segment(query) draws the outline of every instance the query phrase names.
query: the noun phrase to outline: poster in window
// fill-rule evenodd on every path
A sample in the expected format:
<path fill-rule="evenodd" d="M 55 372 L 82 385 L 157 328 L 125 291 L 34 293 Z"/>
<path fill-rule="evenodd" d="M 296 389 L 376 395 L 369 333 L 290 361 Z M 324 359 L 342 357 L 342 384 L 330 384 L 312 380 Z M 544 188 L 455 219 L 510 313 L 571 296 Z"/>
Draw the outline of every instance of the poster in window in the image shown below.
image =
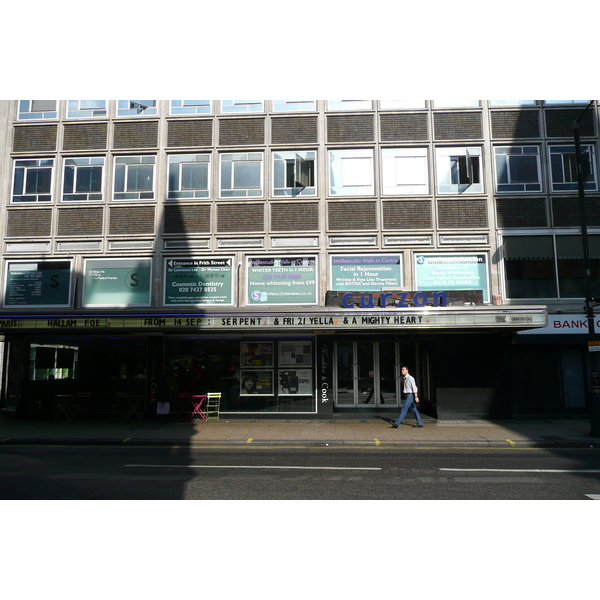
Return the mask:
<path fill-rule="evenodd" d="M 273 374 L 273 370 L 242 370 L 240 378 L 240 396 L 251 395 L 274 395 Z"/>
<path fill-rule="evenodd" d="M 300 395 L 304 396 L 308 395 L 312 395 L 312 371 L 309 369 L 281 369 L 278 373 L 278 387 L 279 395 Z"/>
<path fill-rule="evenodd" d="M 303 342 L 292 341 L 288 342 L 279 342 L 279 366 L 295 366 L 299 365 L 306 366 L 311 366 L 312 362 L 312 345 L 308 342 Z"/>
<path fill-rule="evenodd" d="M 240 363 L 242 368 L 253 367 L 269 367 L 273 365 L 273 342 L 260 343 L 256 342 L 244 342 L 240 343 L 241 357 Z"/>

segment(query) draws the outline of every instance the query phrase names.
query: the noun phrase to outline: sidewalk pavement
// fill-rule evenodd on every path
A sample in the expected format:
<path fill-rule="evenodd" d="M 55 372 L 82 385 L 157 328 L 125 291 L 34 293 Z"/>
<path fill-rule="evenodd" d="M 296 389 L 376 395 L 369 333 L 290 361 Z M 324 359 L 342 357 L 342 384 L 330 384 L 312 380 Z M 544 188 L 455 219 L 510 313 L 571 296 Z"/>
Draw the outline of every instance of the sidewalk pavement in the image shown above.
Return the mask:
<path fill-rule="evenodd" d="M 413 427 L 414 419 L 408 418 L 397 430 L 382 418 L 318 420 L 308 419 L 247 419 L 222 417 L 218 420 L 182 420 L 163 423 L 144 421 L 29 420 L 0 413 L 0 447 L 13 444 L 163 445 L 212 446 L 277 446 L 284 447 L 301 446 L 422 447 L 491 447 L 500 448 L 523 447 L 552 447 L 557 448 L 580 447 L 600 448 L 600 439 L 591 437 L 589 419 L 531 419 L 498 421 L 478 420 L 438 420 L 424 416 L 424 428 Z"/>

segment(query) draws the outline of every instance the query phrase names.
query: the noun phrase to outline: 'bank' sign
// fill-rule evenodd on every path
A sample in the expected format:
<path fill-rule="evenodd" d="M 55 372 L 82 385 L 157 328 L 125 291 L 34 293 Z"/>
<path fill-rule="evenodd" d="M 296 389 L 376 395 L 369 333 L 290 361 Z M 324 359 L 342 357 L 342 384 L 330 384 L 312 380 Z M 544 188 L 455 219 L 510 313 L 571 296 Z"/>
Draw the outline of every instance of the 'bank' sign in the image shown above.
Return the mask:
<path fill-rule="evenodd" d="M 519 331 L 518 335 L 537 334 L 588 334 L 588 320 L 586 315 L 580 314 L 562 314 L 558 315 L 548 314 L 548 326 L 531 330 Z M 600 333 L 600 315 L 594 315 L 595 327 L 595 333 Z"/>

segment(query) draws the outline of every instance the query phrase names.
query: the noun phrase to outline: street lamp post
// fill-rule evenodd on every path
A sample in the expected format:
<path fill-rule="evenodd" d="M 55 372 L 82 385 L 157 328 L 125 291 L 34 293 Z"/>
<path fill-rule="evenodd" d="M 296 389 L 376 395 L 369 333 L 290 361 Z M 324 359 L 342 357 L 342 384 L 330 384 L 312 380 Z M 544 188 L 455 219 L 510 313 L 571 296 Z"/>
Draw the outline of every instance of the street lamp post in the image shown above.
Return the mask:
<path fill-rule="evenodd" d="M 581 235 L 583 251 L 585 295 L 585 308 L 588 324 L 588 350 L 595 350 L 595 345 L 591 343 L 596 340 L 595 330 L 594 307 L 595 300 L 592 291 L 592 282 L 585 201 L 583 164 L 580 139 L 580 121 L 584 114 L 593 105 L 593 99 L 575 121 L 573 126 L 574 134 L 580 212 L 581 228 Z M 590 413 L 591 428 L 590 435 L 594 437 L 600 437 L 600 383 L 597 364 L 596 351 L 592 351 L 590 355 L 590 374 L 587 387 L 587 402 Z"/>

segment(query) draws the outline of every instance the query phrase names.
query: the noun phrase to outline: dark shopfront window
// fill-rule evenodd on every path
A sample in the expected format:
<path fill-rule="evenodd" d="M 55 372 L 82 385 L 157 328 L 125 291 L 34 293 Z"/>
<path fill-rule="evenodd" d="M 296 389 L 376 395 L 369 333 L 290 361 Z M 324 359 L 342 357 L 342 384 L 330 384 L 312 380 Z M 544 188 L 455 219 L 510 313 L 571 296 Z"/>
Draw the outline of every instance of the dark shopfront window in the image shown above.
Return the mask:
<path fill-rule="evenodd" d="M 165 341 L 165 375 L 172 393 L 173 401 L 177 402 L 177 393 L 186 392 L 199 393 L 222 392 L 221 412 L 315 412 L 314 389 L 314 345 L 312 339 L 276 340 L 259 340 L 192 338 L 172 338 Z"/>

